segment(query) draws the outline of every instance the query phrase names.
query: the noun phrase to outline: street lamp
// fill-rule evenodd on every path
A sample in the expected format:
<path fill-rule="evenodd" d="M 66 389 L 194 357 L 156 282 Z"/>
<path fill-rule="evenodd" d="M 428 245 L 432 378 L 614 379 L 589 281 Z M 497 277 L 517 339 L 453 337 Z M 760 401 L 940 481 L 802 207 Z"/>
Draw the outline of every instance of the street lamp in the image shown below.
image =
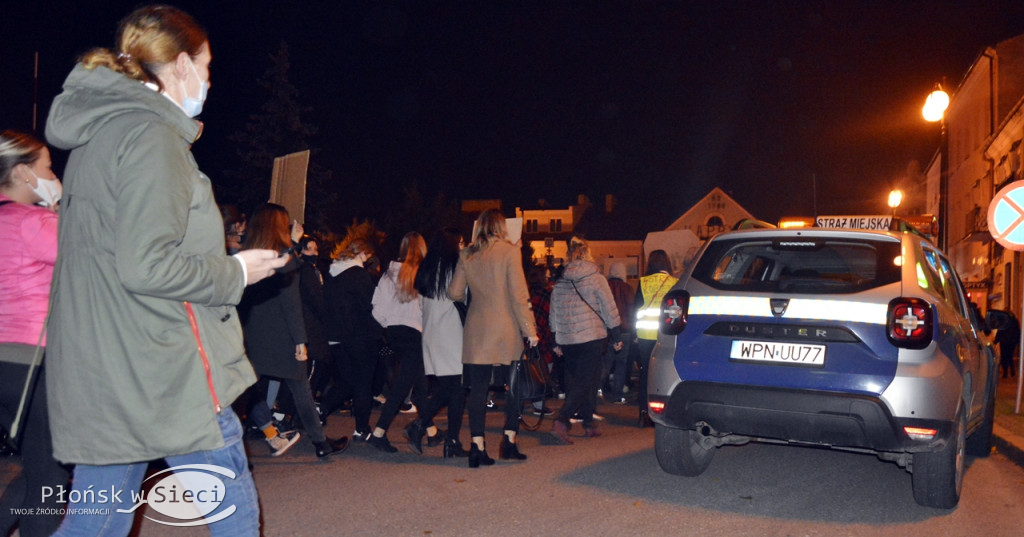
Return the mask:
<path fill-rule="evenodd" d="M 896 214 L 896 208 L 901 204 L 903 197 L 903 192 L 898 189 L 894 189 L 889 193 L 888 198 L 888 205 L 892 210 L 892 216 L 895 220 Z"/>
<path fill-rule="evenodd" d="M 939 121 L 941 126 L 940 159 L 939 211 L 938 247 L 944 251 L 946 247 L 948 204 L 948 174 L 949 144 L 947 126 L 945 118 L 945 112 L 951 102 L 949 96 L 938 83 L 935 90 L 929 94 L 922 111 L 924 119 L 930 122 Z"/>

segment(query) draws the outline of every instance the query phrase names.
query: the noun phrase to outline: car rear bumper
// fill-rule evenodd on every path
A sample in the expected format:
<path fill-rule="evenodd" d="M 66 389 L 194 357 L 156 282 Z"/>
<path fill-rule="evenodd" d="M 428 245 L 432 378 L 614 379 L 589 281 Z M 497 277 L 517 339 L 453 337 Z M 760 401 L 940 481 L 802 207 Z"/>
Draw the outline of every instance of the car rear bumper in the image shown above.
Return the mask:
<path fill-rule="evenodd" d="M 707 426 L 718 436 L 733 434 L 753 438 L 845 448 L 865 449 L 881 452 L 906 452 L 931 451 L 944 444 L 954 431 L 954 424 L 948 421 L 895 418 L 878 398 L 859 395 L 820 391 L 793 390 L 697 381 L 678 382 L 668 397 L 650 394 L 650 401 L 665 403 L 664 410 L 650 415 L 656 423 L 674 428 L 695 429 Z M 911 439 L 903 429 L 907 426 L 938 430 L 937 434 L 929 440 Z"/>

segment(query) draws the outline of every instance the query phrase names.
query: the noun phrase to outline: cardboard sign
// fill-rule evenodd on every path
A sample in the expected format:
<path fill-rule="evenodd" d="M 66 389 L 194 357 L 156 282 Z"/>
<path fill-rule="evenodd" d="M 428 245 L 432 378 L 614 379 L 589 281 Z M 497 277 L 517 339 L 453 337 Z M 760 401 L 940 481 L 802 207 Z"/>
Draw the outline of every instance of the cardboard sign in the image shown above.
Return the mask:
<path fill-rule="evenodd" d="M 269 201 L 283 206 L 288 210 L 290 218 L 304 224 L 304 217 L 306 197 L 306 182 L 310 151 L 307 150 L 275 158 L 272 179 Z"/>

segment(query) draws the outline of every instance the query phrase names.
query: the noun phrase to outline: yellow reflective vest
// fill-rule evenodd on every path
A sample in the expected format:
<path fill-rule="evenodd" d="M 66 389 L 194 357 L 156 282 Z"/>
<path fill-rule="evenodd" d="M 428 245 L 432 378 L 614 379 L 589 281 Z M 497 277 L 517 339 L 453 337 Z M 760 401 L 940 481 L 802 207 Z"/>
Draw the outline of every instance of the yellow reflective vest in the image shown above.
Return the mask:
<path fill-rule="evenodd" d="M 643 304 L 638 308 L 636 319 L 636 334 L 639 339 L 656 340 L 658 334 L 661 302 L 666 293 L 674 286 L 678 279 L 666 273 L 663 272 L 641 277 L 639 283 L 643 298 Z"/>

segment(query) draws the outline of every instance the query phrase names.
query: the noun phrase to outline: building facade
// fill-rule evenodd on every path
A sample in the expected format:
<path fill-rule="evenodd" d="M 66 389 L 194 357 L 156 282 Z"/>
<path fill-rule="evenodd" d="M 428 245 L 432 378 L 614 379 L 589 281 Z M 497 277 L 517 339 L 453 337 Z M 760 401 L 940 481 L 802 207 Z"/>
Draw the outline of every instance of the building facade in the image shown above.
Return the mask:
<path fill-rule="evenodd" d="M 971 294 L 971 300 L 984 310 L 991 308 L 1021 312 L 1022 297 L 1020 254 L 1005 249 L 992 239 L 987 223 L 989 205 L 997 192 L 1011 182 L 1024 179 L 1020 171 L 1021 141 L 1024 137 L 1024 121 L 1021 117 L 1021 99 L 1024 94 L 1024 34 L 985 49 L 970 67 L 952 96 L 945 117 L 948 141 L 945 153 L 948 165 L 947 221 L 938 223 L 946 229 L 947 253 Z M 937 215 L 939 185 L 943 152 L 941 148 L 925 173 L 928 182 L 929 211 Z"/>

